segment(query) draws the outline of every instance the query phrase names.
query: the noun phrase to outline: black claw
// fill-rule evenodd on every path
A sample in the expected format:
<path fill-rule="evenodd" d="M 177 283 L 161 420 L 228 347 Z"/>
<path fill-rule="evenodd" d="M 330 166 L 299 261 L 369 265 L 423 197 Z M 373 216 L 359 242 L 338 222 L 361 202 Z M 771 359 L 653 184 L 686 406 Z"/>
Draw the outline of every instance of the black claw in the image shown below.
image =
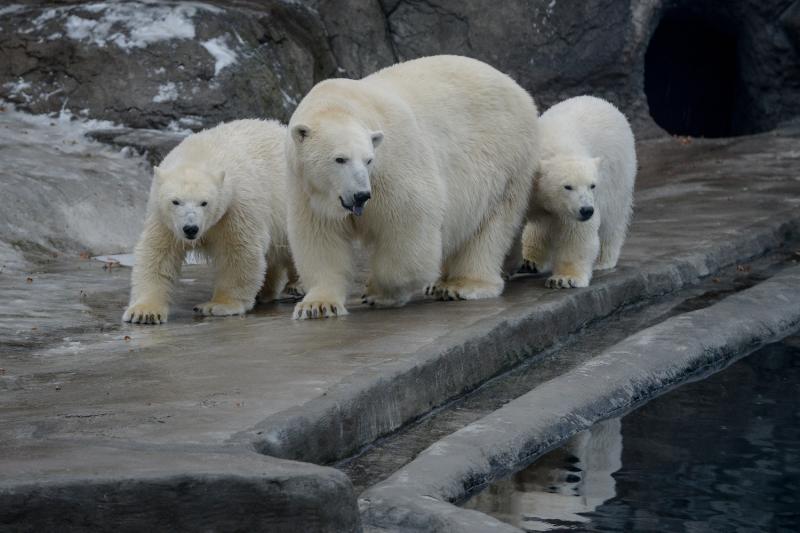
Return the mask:
<path fill-rule="evenodd" d="M 574 280 L 569 280 L 569 286 L 573 288 L 575 288 L 575 285 Z"/>
<path fill-rule="evenodd" d="M 337 315 L 338 314 L 337 309 L 338 308 L 334 305 L 332 305 L 331 308 L 332 313 L 335 315 Z"/>
<path fill-rule="evenodd" d="M 581 478 L 579 476 L 572 474 L 566 476 L 566 482 L 571 483 L 575 483 L 579 482 Z"/>
<path fill-rule="evenodd" d="M 580 462 L 580 460 L 577 456 L 571 455 L 564 460 L 569 463 L 576 463 Z"/>
<path fill-rule="evenodd" d="M 312 318 L 312 311 L 309 309 L 307 309 L 306 312 L 306 318 Z"/>

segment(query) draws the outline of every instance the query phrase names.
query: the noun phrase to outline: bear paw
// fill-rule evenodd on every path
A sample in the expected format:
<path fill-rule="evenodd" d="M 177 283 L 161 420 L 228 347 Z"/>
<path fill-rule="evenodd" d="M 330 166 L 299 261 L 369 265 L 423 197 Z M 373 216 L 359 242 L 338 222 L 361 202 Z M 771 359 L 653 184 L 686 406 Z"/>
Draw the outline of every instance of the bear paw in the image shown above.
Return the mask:
<path fill-rule="evenodd" d="M 212 301 L 214 300 L 194 306 L 194 311 L 205 316 L 225 316 L 242 314 L 246 313 L 247 309 L 246 305 L 242 302 L 236 301 L 224 302 Z"/>
<path fill-rule="evenodd" d="M 400 307 L 404 305 L 409 301 L 410 297 L 409 295 L 389 295 L 374 293 L 368 293 L 363 295 L 362 296 L 362 303 L 375 307 Z"/>
<path fill-rule="evenodd" d="M 555 289 L 588 287 L 589 283 L 589 279 L 569 276 L 564 276 L 554 275 L 546 280 L 545 285 L 548 288 Z"/>
<path fill-rule="evenodd" d="M 445 281 L 440 281 L 425 288 L 425 294 L 440 300 L 450 301 L 457 300 L 470 300 L 475 299 L 490 298 L 499 296 L 503 288 L 503 283 L 491 283 L 483 281 L 464 279 L 452 279 Z"/>
<path fill-rule="evenodd" d="M 302 287 L 299 283 L 287 283 L 284 289 L 284 293 L 292 297 L 297 298 L 301 298 L 306 294 Z"/>
<path fill-rule="evenodd" d="M 343 304 L 341 303 L 318 300 L 312 300 L 308 301 L 304 300 L 296 304 L 293 315 L 293 319 L 315 319 L 347 315 L 348 313 Z"/>
<path fill-rule="evenodd" d="M 123 321 L 135 324 L 162 324 L 167 322 L 168 308 L 166 304 L 144 302 L 131 305 L 127 308 L 122 317 Z"/>
<path fill-rule="evenodd" d="M 540 271 L 535 261 L 524 259 L 522 265 L 517 272 L 522 273 L 526 273 L 535 274 L 540 272 Z"/>

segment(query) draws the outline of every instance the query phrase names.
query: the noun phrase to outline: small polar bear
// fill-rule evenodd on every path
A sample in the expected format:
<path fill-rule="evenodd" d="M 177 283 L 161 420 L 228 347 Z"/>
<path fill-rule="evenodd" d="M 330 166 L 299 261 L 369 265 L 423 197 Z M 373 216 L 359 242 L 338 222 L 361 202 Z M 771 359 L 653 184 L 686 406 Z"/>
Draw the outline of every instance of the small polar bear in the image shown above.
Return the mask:
<path fill-rule="evenodd" d="M 346 314 L 345 301 L 352 265 L 352 240 L 360 240 L 370 253 L 370 276 L 363 299 L 366 304 L 388 307 L 405 305 L 414 293 L 425 288 L 440 299 L 473 299 L 499 296 L 503 289 L 503 260 L 521 226 L 538 160 L 538 113 L 532 97 L 508 76 L 477 60 L 454 56 L 434 56 L 394 65 L 360 80 L 336 79 L 319 82 L 302 101 L 290 120 L 287 150 L 290 201 L 288 227 L 292 251 L 307 294 L 295 308 L 294 318 L 318 318 Z"/>
<path fill-rule="evenodd" d="M 528 269 L 535 272 L 553 270 L 545 286 L 552 288 L 586 287 L 590 283 L 593 269 L 601 270 L 615 267 L 626 235 L 632 211 L 632 198 L 637 165 L 633 133 L 624 115 L 606 100 L 589 96 L 580 96 L 563 101 L 543 113 L 540 119 L 540 132 L 542 140 L 542 161 L 535 177 L 528 215 L 528 223 L 523 235 L 523 258 Z"/>
<path fill-rule="evenodd" d="M 288 276 L 287 292 L 294 290 L 297 279 L 289 250 L 286 232 L 286 168 L 284 150 L 286 128 L 275 121 L 237 120 L 191 135 L 174 148 L 154 171 L 144 229 L 136 247 L 129 306 L 123 314 L 123 321 L 141 324 L 159 324 L 167 321 L 170 294 L 180 273 L 182 262 L 188 252 L 196 252 L 209 259 L 215 269 L 214 290 L 210 301 L 195 306 L 195 311 L 205 315 L 229 315 L 245 313 L 253 307 L 257 296 L 264 300 L 276 298 Z"/>

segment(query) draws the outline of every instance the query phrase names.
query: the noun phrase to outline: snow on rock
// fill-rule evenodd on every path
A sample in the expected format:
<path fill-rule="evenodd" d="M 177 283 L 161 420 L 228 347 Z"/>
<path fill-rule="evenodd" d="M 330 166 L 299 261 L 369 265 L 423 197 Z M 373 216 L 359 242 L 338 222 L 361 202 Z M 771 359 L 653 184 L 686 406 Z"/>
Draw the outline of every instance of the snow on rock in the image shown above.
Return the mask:
<path fill-rule="evenodd" d="M 159 86 L 158 92 L 153 98 L 153 102 L 158 103 L 169 102 L 177 100 L 178 96 L 178 92 L 176 84 L 172 82 L 168 82 Z"/>
<path fill-rule="evenodd" d="M 90 43 L 99 47 L 114 45 L 124 50 L 144 48 L 153 43 L 175 39 L 195 39 L 196 33 L 193 18 L 200 10 L 219 14 L 222 10 L 214 6 L 197 2 L 168 2 L 136 1 L 120 2 L 98 2 L 72 6 L 55 7 L 47 10 L 31 21 L 31 27 L 19 30 L 25 33 L 40 29 L 48 22 L 59 17 L 64 19 L 64 34 L 71 39 Z M 0 15 L 12 13 L 26 8 L 23 6 L 11 6 L 0 10 Z"/>
<path fill-rule="evenodd" d="M 217 75 L 226 67 L 236 63 L 238 58 L 236 52 L 227 46 L 225 37 L 218 37 L 203 42 L 202 45 L 215 59 L 215 76 Z"/>

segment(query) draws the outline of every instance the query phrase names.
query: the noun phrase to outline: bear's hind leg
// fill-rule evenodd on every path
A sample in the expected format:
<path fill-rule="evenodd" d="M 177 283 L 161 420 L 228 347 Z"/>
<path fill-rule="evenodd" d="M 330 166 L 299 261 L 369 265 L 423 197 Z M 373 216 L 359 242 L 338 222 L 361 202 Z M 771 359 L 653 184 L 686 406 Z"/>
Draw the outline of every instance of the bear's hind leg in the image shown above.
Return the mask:
<path fill-rule="evenodd" d="M 503 264 L 519 225 L 519 209 L 515 210 L 512 206 L 503 204 L 483 222 L 477 234 L 462 245 L 461 249 L 445 260 L 444 268 L 448 273 L 448 277 L 435 284 L 434 295 L 441 300 L 466 300 L 497 297 L 502 293 L 504 287 L 503 272 Z"/>
<path fill-rule="evenodd" d="M 611 227 L 607 224 L 602 225 L 599 232 L 600 244 L 600 252 L 594 269 L 599 270 L 611 269 L 616 266 L 627 234 L 627 221 L 623 224 L 621 223 L 615 227 Z"/>
<path fill-rule="evenodd" d="M 405 305 L 416 292 L 435 282 L 439 275 L 439 268 L 441 261 L 441 233 L 437 227 L 427 224 L 413 228 L 407 227 L 400 234 L 383 236 L 375 242 L 371 251 L 371 276 L 362 300 L 365 304 L 381 307 L 399 307 Z"/>
<path fill-rule="evenodd" d="M 210 301 L 195 306 L 194 310 L 204 315 L 221 316 L 243 314 L 250 310 L 254 306 L 255 300 L 265 280 L 266 266 L 265 250 L 260 246 L 240 241 L 234 237 L 228 236 L 227 241 L 223 243 L 218 243 L 211 248 L 216 270 L 214 291 Z"/>

